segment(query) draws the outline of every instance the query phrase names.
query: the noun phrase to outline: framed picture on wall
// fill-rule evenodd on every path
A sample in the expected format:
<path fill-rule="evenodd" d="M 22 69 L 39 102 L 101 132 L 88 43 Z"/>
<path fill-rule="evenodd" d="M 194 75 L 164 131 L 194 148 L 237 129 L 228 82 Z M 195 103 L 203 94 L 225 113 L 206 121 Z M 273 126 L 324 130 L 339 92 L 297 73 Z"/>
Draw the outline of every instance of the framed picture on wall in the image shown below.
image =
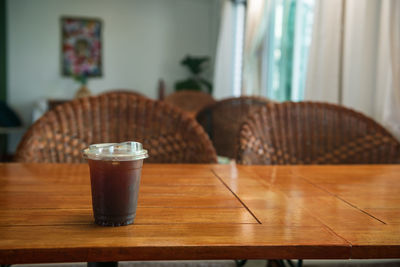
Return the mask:
<path fill-rule="evenodd" d="M 101 19 L 72 17 L 62 17 L 61 21 L 62 43 L 61 48 L 62 74 L 65 76 L 72 76 L 77 77 L 81 76 L 90 77 L 97 77 L 102 76 L 102 23 Z"/>

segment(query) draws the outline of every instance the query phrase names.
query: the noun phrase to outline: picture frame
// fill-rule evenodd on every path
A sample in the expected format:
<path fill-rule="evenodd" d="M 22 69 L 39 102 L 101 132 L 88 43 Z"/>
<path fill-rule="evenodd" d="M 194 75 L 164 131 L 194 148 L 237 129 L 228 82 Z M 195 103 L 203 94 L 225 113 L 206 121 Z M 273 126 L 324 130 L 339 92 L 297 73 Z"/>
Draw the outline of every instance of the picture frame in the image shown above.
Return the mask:
<path fill-rule="evenodd" d="M 101 19 L 97 18 L 75 17 L 63 16 L 61 20 L 61 71 L 63 76 L 82 77 L 100 77 L 103 75 L 102 64 L 102 52 L 103 48 L 102 37 L 102 30 L 103 24 Z"/>

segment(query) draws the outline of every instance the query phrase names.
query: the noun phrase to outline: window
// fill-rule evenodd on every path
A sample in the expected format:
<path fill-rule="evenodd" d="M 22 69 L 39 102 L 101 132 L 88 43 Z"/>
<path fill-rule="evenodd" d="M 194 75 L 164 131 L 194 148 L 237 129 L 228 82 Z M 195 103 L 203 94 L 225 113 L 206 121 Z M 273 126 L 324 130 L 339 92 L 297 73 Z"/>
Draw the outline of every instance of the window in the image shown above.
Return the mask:
<path fill-rule="evenodd" d="M 304 90 L 306 79 L 306 73 L 308 53 L 311 42 L 313 16 L 314 0 L 276 0 L 271 2 L 271 8 L 269 14 L 267 32 L 264 44 L 263 63 L 263 73 L 262 82 L 264 93 L 268 98 L 279 101 L 285 101 L 289 100 L 298 101 L 302 100 L 304 96 Z"/>
<path fill-rule="evenodd" d="M 233 96 L 240 96 L 241 94 L 242 81 L 243 69 L 243 52 L 244 38 L 246 9 L 245 5 L 245 1 L 241 0 L 236 0 L 232 2 L 236 3 L 235 4 L 234 14 L 235 18 L 234 19 L 235 23 L 234 28 L 234 44 L 233 67 Z"/>

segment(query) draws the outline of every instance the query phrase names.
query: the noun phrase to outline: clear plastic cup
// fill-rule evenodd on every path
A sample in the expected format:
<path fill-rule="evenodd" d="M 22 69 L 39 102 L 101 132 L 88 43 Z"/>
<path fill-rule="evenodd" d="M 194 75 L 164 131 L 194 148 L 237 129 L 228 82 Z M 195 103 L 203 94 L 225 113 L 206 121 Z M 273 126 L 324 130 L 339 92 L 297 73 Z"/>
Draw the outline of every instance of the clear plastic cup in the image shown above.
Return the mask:
<path fill-rule="evenodd" d="M 119 226 L 132 224 L 135 218 L 143 160 L 148 157 L 147 150 L 144 150 L 141 143 L 135 142 L 125 142 L 121 143 L 108 143 L 91 145 L 83 151 L 84 156 L 88 161 L 90 169 L 92 202 L 95 223 L 104 226 Z"/>

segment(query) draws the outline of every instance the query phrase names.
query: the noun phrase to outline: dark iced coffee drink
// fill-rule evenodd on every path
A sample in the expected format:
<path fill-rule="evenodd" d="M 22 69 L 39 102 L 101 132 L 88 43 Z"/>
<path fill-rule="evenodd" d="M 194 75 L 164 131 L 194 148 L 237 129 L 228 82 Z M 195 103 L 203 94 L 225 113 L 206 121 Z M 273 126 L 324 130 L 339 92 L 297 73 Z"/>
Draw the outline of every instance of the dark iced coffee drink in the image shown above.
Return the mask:
<path fill-rule="evenodd" d="M 93 212 L 96 224 L 107 226 L 118 226 L 132 224 L 135 218 L 143 159 L 147 157 L 147 151 L 142 149 L 141 143 L 131 142 L 116 144 L 103 144 L 93 145 L 84 151 L 85 156 L 89 161 L 91 183 Z"/>

